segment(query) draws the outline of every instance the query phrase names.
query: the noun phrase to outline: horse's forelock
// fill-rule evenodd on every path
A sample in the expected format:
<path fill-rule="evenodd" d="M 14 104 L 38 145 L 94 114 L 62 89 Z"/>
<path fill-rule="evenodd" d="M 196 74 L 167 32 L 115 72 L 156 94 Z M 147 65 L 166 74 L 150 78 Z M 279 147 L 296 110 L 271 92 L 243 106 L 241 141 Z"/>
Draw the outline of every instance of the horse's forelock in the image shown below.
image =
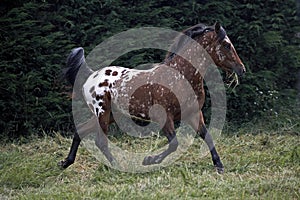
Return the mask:
<path fill-rule="evenodd" d="M 202 24 L 198 24 L 196 25 L 191 27 L 187 29 L 182 32 L 183 34 L 177 37 L 172 45 L 170 49 L 170 51 L 166 56 L 166 60 L 171 60 L 176 54 L 176 52 L 179 52 L 185 45 L 189 41 L 186 36 L 187 36 L 193 39 L 201 35 L 203 35 L 207 32 L 212 31 L 214 31 L 214 28 L 206 26 L 207 25 Z M 222 33 L 219 37 L 223 39 L 225 38 L 226 34 L 225 30 L 222 27 Z"/>
<path fill-rule="evenodd" d="M 205 26 L 207 25 L 202 24 L 198 24 L 194 26 L 187 29 L 182 32 L 184 34 L 182 34 L 176 38 L 170 49 L 170 52 L 166 55 L 166 59 L 171 60 L 176 54 L 178 52 L 187 44 L 189 40 L 188 40 L 186 36 L 187 36 L 190 38 L 195 39 L 197 36 L 202 35 L 206 32 L 208 31 L 212 31 L 215 30 L 210 27 Z"/>
<path fill-rule="evenodd" d="M 201 35 L 204 35 L 206 32 L 215 31 L 214 25 L 210 27 L 203 24 L 198 24 L 183 31 L 183 33 L 193 39 Z M 219 31 L 218 32 L 218 36 L 217 34 L 219 41 L 220 41 L 224 40 L 227 35 L 227 34 L 224 28 L 221 26 Z"/>
<path fill-rule="evenodd" d="M 198 24 L 194 26 L 189 28 L 182 32 L 186 35 L 192 38 L 193 39 L 195 39 L 195 37 L 202 35 L 208 31 L 213 31 L 214 29 L 203 24 Z"/>

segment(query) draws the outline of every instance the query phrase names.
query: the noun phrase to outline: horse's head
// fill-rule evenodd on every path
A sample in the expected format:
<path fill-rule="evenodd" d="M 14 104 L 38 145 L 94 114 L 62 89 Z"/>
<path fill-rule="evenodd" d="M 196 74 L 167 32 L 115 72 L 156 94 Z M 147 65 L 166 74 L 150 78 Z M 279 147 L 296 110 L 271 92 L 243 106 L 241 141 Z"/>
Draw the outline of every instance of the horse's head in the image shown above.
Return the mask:
<path fill-rule="evenodd" d="M 210 55 L 216 65 L 229 74 L 235 73 L 239 76 L 242 76 L 246 71 L 245 67 L 238 55 L 233 45 L 227 35 L 223 27 L 217 22 L 214 26 L 214 28 L 209 29 L 212 31 L 206 31 L 203 36 L 199 38 L 200 42 L 204 47 Z"/>

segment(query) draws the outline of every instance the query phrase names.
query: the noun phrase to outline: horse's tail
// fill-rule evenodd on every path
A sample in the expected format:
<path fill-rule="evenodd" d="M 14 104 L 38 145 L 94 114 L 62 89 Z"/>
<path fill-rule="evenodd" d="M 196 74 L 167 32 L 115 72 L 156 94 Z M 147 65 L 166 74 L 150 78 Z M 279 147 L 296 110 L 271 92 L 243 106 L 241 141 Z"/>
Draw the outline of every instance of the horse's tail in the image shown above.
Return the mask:
<path fill-rule="evenodd" d="M 79 81 L 78 84 L 83 85 L 84 81 L 94 72 L 87 66 L 84 55 L 84 49 L 81 47 L 77 47 L 79 48 L 74 48 L 69 55 L 67 59 L 66 65 L 67 67 L 64 71 L 65 78 L 66 78 L 68 82 L 74 86 L 77 75 L 80 69 L 80 76 L 79 76 L 77 81 Z"/>

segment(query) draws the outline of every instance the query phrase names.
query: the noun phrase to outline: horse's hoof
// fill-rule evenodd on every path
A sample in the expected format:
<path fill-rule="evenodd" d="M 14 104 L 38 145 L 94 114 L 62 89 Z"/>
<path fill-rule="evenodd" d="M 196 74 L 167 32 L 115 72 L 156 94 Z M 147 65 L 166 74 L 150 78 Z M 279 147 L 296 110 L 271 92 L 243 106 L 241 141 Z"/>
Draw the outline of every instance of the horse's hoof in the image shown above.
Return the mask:
<path fill-rule="evenodd" d="M 218 174 L 224 174 L 224 167 L 215 167 L 216 170 Z"/>
<path fill-rule="evenodd" d="M 119 164 L 114 158 L 110 163 L 112 168 L 120 169 L 121 166 Z"/>
<path fill-rule="evenodd" d="M 218 174 L 223 174 L 224 172 L 224 165 L 222 163 L 220 159 L 215 160 L 217 161 L 212 161 L 214 162 L 214 166 Z"/>
<path fill-rule="evenodd" d="M 61 167 L 59 168 L 64 169 L 64 165 L 65 161 L 63 160 L 64 161 L 60 161 L 57 163 L 58 167 Z"/>
<path fill-rule="evenodd" d="M 57 163 L 59 164 L 57 164 L 61 169 L 65 169 L 72 164 L 71 162 L 66 159 L 67 160 L 63 160 Z"/>
<path fill-rule="evenodd" d="M 142 163 L 143 165 L 147 165 L 158 164 L 162 162 L 162 160 L 160 156 L 146 156 L 143 161 Z"/>
<path fill-rule="evenodd" d="M 142 165 L 146 166 L 144 165 L 151 165 L 152 163 L 152 158 L 153 160 L 152 156 L 146 156 L 143 161 L 142 164 Z"/>

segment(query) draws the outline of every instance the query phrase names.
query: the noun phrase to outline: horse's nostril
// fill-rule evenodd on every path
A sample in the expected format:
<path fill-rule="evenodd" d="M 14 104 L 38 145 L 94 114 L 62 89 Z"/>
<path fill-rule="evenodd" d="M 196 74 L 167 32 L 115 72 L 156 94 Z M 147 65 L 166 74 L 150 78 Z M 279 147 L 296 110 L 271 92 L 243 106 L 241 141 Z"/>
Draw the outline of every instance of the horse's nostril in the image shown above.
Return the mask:
<path fill-rule="evenodd" d="M 242 63 L 241 68 L 241 74 L 242 74 L 246 73 L 246 69 L 244 65 Z"/>
<path fill-rule="evenodd" d="M 246 70 L 244 66 L 245 65 L 239 65 L 237 69 L 236 67 L 236 70 L 234 70 L 237 74 L 239 76 L 243 76 L 245 74 Z"/>

